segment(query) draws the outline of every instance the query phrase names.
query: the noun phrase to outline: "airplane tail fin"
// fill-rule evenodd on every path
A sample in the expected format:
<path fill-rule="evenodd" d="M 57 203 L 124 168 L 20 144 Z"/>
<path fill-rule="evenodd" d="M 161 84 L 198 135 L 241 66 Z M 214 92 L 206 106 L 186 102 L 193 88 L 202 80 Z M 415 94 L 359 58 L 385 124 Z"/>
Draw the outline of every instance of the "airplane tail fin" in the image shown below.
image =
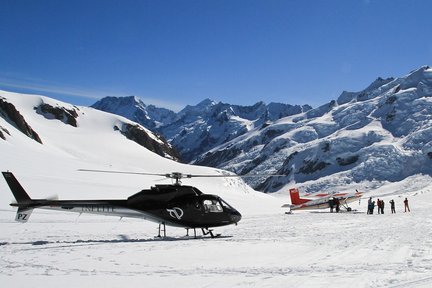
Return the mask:
<path fill-rule="evenodd" d="M 22 222 L 27 222 L 33 210 L 32 203 L 33 201 L 15 177 L 11 172 L 2 172 L 5 179 L 17 202 L 16 204 L 10 204 L 13 206 L 18 206 L 17 215 L 16 213 L 15 221 Z"/>
<path fill-rule="evenodd" d="M 307 199 L 304 199 L 300 198 L 298 189 L 296 188 L 292 188 L 288 191 L 290 192 L 291 203 L 294 205 L 299 205 L 307 202 L 311 200 Z"/>

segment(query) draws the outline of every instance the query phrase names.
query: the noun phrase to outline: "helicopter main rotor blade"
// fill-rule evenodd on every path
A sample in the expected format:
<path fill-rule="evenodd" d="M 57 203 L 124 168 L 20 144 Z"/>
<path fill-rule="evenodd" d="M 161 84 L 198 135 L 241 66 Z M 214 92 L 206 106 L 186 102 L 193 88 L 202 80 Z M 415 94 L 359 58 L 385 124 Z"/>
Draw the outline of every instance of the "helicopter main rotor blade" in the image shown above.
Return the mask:
<path fill-rule="evenodd" d="M 78 169 L 78 171 L 91 172 L 107 173 L 122 174 L 138 175 L 153 176 L 160 176 L 174 179 L 193 178 L 233 178 L 262 177 L 283 177 L 288 175 L 278 174 L 253 174 L 237 175 L 233 174 L 223 175 L 217 174 L 219 175 L 213 174 L 184 174 L 179 172 L 163 173 L 157 173 L 135 172 L 122 171 L 104 170 L 82 169 Z"/>
<path fill-rule="evenodd" d="M 191 177 L 187 177 L 190 178 L 202 177 L 215 178 L 226 178 L 230 177 L 231 178 L 235 177 L 239 178 L 239 177 L 243 178 L 250 177 L 281 177 L 286 176 L 288 175 L 276 174 L 254 174 L 236 175 L 230 175 L 232 174 L 226 175 L 211 175 L 200 174 L 202 175 L 196 174 L 189 174 L 187 175 Z"/>
<path fill-rule="evenodd" d="M 134 172 L 122 171 L 104 170 L 83 169 L 82 169 L 78 169 L 77 171 L 86 172 L 93 172 L 104 173 L 123 174 L 142 175 L 154 176 L 158 176 L 169 177 L 170 174 L 149 173 L 141 172 Z"/>

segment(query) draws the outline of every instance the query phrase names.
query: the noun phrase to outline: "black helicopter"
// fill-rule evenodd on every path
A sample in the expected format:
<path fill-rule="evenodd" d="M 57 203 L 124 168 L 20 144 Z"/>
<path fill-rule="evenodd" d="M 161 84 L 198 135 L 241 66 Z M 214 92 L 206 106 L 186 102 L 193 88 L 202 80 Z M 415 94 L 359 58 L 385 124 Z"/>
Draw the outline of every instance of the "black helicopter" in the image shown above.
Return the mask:
<path fill-rule="evenodd" d="M 83 213 L 139 218 L 159 223 L 159 237 L 161 237 L 161 229 L 166 237 L 166 225 L 186 228 L 188 232 L 192 228 L 196 239 L 196 228 L 201 228 L 204 235 L 209 235 L 213 238 L 221 235 L 214 235 L 210 228 L 238 223 L 242 217 L 238 211 L 218 196 L 205 194 L 195 187 L 181 185 L 181 178 L 204 177 L 240 177 L 236 175 L 200 175 L 184 174 L 176 172 L 164 174 L 94 170 L 79 169 L 79 171 L 112 173 L 162 176 L 176 180 L 174 184 L 155 185 L 149 189 L 145 189 L 129 197 L 125 200 L 65 200 L 31 199 L 18 181 L 11 172 L 2 172 L 17 202 L 9 204 L 18 208 L 15 220 L 19 222 L 27 222 L 32 212 L 36 208 Z"/>

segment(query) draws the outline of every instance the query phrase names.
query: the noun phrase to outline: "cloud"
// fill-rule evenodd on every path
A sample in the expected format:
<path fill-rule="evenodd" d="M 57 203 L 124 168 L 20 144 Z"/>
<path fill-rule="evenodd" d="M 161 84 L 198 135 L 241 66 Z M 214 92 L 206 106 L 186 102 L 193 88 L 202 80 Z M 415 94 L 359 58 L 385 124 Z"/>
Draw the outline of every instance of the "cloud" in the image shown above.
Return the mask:
<path fill-rule="evenodd" d="M 0 87 L 12 88 L 27 91 L 25 93 L 42 94 L 46 93 L 52 95 L 46 95 L 52 97 L 54 96 L 51 94 L 58 95 L 70 96 L 71 98 L 76 97 L 93 100 L 98 100 L 107 96 L 117 96 L 117 97 L 134 95 L 142 99 L 145 104 L 152 104 L 158 107 L 166 108 L 177 112 L 182 109 L 185 105 L 153 97 L 147 97 L 130 93 L 101 89 L 79 88 L 51 83 L 43 79 L 29 78 L 18 78 L 9 76 L 7 77 L 0 75 Z"/>
<path fill-rule="evenodd" d="M 92 99 L 98 99 L 105 96 L 111 94 L 110 92 L 98 90 L 88 89 L 82 89 L 74 87 L 62 86 L 53 84 L 45 83 L 39 84 L 31 83 L 35 81 L 31 79 L 21 81 L 9 78 L 0 77 L 0 85 L 3 86 L 13 88 L 29 90 L 37 92 L 42 92 L 59 94 Z"/>

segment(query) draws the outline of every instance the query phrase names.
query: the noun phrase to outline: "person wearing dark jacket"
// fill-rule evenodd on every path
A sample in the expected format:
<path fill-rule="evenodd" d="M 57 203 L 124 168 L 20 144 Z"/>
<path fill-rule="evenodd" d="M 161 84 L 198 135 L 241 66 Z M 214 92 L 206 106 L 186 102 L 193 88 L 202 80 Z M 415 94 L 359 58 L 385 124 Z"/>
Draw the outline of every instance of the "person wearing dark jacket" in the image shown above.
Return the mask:
<path fill-rule="evenodd" d="M 334 204 L 334 198 L 330 198 L 328 202 L 330 208 L 330 212 L 333 213 L 334 206 L 335 202 Z"/>
<path fill-rule="evenodd" d="M 336 213 L 339 213 L 340 211 L 340 200 L 337 198 L 335 198 Z"/>
<path fill-rule="evenodd" d="M 377 199 L 377 213 L 380 214 L 381 210 L 381 200 L 379 199 Z"/>
<path fill-rule="evenodd" d="M 371 210 L 372 206 L 372 197 L 370 197 L 368 201 L 368 205 L 367 214 L 372 214 L 372 211 L 371 213 L 372 209 Z"/>
<path fill-rule="evenodd" d="M 409 213 L 410 212 L 409 203 L 408 205 L 408 200 L 406 197 L 404 201 L 405 212 L 407 212 L 407 209 Z"/>
<path fill-rule="evenodd" d="M 396 213 L 395 208 L 395 203 L 393 199 L 389 201 L 389 202 L 391 206 L 391 211 L 392 215 L 394 213 Z"/>

